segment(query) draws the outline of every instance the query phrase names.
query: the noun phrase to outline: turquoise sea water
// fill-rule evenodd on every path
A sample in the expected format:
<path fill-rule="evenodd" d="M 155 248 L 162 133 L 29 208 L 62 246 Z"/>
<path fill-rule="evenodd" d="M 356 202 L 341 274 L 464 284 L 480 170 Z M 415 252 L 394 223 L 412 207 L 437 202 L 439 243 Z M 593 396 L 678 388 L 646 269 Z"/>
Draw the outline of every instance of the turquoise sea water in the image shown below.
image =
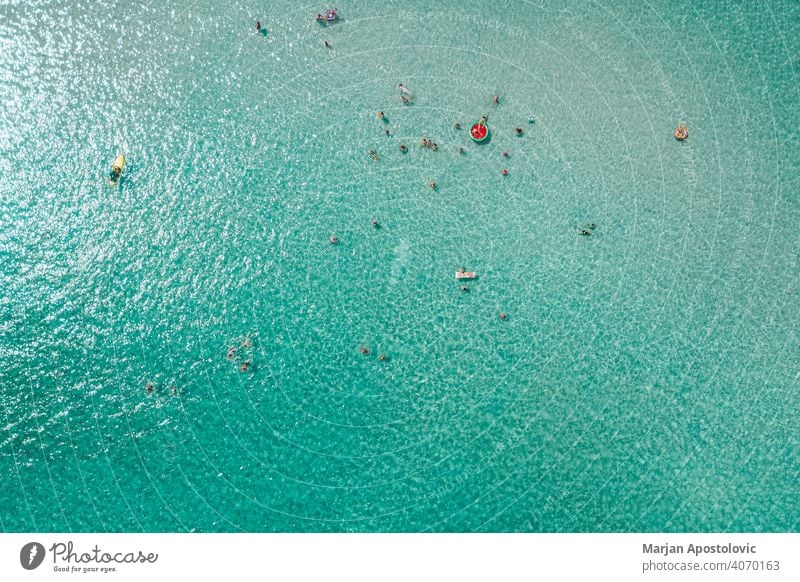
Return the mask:
<path fill-rule="evenodd" d="M 325 5 L 197 0 L 131 3 L 32 0 L 0 3 L 0 529 L 8 531 L 800 531 L 800 181 L 798 135 L 800 6 L 794 2 L 599 2 L 399 1 L 338 3 L 341 21 L 325 28 L 312 18 Z M 486 113 L 492 141 L 478 146 L 468 139 L 467 127 Z M 105 176 L 120 150 L 129 158 L 120 185 L 111 189 Z M 463 293 L 453 275 L 462 265 L 480 275 Z M 402 81 L 414 94 L 413 104 L 402 104 L 395 86 Z M 671 134 L 682 121 L 691 134 L 682 144 Z M 418 147 L 423 134 L 438 142 L 438 152 Z M 575 232 L 589 221 L 597 225 L 590 238 Z"/>

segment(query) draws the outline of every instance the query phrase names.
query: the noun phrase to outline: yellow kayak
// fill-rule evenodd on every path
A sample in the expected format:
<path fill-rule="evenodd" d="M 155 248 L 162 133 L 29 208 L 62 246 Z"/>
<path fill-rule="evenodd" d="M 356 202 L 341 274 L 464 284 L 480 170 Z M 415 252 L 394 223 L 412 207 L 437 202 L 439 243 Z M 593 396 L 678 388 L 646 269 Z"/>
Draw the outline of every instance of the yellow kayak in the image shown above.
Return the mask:
<path fill-rule="evenodd" d="M 125 165 L 125 157 L 122 153 L 115 158 L 112 164 L 112 169 L 114 173 L 118 175 L 122 173 Z"/>
<path fill-rule="evenodd" d="M 114 160 L 112 164 L 112 170 L 109 175 L 109 186 L 116 186 L 119 182 L 119 180 L 124 169 L 125 163 L 125 157 L 123 154 L 119 154 Z"/>

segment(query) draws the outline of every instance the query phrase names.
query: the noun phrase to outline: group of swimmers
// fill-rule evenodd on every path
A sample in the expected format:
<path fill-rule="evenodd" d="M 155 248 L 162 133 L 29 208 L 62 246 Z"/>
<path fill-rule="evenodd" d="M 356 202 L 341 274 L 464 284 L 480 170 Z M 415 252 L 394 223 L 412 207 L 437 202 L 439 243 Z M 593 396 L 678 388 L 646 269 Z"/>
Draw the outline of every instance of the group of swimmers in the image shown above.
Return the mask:
<path fill-rule="evenodd" d="M 147 381 L 145 386 L 145 390 L 147 394 L 151 394 L 155 392 L 155 386 L 151 381 Z M 177 394 L 177 388 L 175 385 L 171 385 L 169 388 L 171 396 Z"/>
<path fill-rule="evenodd" d="M 372 352 L 370 350 L 367 346 L 364 345 L 360 346 L 359 351 L 364 355 L 368 355 Z M 385 353 L 380 353 L 378 356 L 378 360 L 380 361 L 384 361 L 388 358 L 387 357 Z"/>
<path fill-rule="evenodd" d="M 252 347 L 252 343 L 249 337 L 246 337 L 242 343 L 238 346 L 231 346 L 228 350 L 226 357 L 229 361 L 233 361 L 236 357 L 238 350 L 248 350 Z M 245 359 L 239 364 L 239 371 L 243 373 L 248 371 L 251 365 L 251 361 L 245 355 Z"/>
<path fill-rule="evenodd" d="M 438 147 L 437 143 L 436 143 L 429 139 L 425 137 L 422 137 L 420 145 L 423 147 L 429 148 L 433 151 L 437 151 Z"/>
<path fill-rule="evenodd" d="M 430 139 L 423 136 L 419 145 L 437 152 L 438 144 Z M 403 98 L 409 99 L 413 96 L 409 89 L 401 83 L 397 86 Z M 376 111 L 376 118 L 386 123 L 388 119 L 383 111 Z M 376 161 L 381 160 L 375 150 L 371 149 L 367 153 Z M 408 153 L 408 147 L 402 142 L 399 147 L 401 153 Z M 484 114 L 479 119 L 479 123 L 486 124 L 488 115 Z M 516 127 L 515 132 L 517 136 L 523 135 L 524 131 L 521 127 Z M 462 127 L 461 122 L 457 121 L 453 124 L 455 129 L 460 130 Z M 509 176 L 509 170 L 504 167 L 501 171 L 502 176 Z M 436 190 L 437 186 L 435 181 L 430 181 L 429 185 L 431 189 Z M 496 95 L 492 97 L 493 104 L 499 104 L 499 96 Z M 531 124 L 535 122 L 534 116 L 529 116 L 527 121 Z M 466 152 L 462 146 L 458 146 L 458 153 L 462 154 Z M 388 128 L 383 131 L 388 136 L 392 136 Z M 508 158 L 509 154 L 506 150 L 501 156 Z"/>
<path fill-rule="evenodd" d="M 400 83 L 397 88 L 400 92 L 400 97 L 401 101 L 405 104 L 410 104 L 413 97 L 412 93 L 404 84 Z"/>

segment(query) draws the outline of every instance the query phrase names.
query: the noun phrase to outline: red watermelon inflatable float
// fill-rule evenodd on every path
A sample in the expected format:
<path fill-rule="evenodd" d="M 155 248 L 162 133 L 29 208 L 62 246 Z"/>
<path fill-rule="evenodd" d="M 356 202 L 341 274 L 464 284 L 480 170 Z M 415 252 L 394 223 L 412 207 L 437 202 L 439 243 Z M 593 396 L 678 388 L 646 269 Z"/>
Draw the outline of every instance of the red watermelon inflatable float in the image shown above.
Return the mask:
<path fill-rule="evenodd" d="M 487 138 L 489 134 L 489 130 L 486 124 L 481 122 L 478 122 L 471 126 L 470 132 L 470 136 L 474 141 L 479 143 L 483 141 Z"/>

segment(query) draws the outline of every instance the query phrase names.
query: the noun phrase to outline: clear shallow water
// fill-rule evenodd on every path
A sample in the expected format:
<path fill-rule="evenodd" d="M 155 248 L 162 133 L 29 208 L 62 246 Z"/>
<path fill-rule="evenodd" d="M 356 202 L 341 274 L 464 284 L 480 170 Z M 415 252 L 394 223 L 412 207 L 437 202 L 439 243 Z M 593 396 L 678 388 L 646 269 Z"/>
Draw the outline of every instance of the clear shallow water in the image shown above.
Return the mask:
<path fill-rule="evenodd" d="M 797 110 L 798 7 L 787 1 L 721 11 L 715 3 L 603 4 L 441 2 L 339 3 L 343 21 L 325 29 L 311 19 L 323 6 L 277 3 L 269 13 L 249 2 L 226 8 L 203 1 L 141 4 L 23 2 L 0 5 L 0 397 L 0 529 L 72 531 L 798 531 L 800 300 Z M 492 141 L 479 147 L 467 140 L 466 127 L 486 112 Z M 129 162 L 119 188 L 109 189 L 104 174 L 120 148 Z M 465 294 L 452 273 L 462 265 L 481 274 Z M 415 92 L 414 104 L 403 106 L 394 87 L 401 81 Z M 678 144 L 671 133 L 681 120 L 689 125 L 690 139 Z M 226 352 L 247 336 L 253 343 L 228 362 Z M 437 153 L 416 146 L 424 132 L 439 144 Z M 577 237 L 575 229 L 590 221 L 598 225 L 593 237 Z M 266 36 L 254 33 L 256 18 L 269 29 Z M 237 371 L 242 358 L 253 362 L 248 374 Z"/>

